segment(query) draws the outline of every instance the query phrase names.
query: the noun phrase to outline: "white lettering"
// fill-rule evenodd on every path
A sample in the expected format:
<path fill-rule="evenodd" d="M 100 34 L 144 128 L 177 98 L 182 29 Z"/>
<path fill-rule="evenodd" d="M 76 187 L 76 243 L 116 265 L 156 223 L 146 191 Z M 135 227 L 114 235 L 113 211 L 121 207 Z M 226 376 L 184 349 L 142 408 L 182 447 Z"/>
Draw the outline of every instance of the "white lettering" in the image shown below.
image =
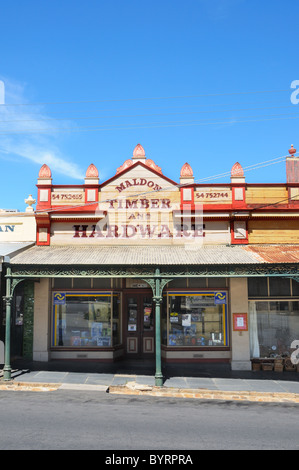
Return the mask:
<path fill-rule="evenodd" d="M 296 348 L 296 349 L 291 355 L 291 360 L 292 364 L 298 364 L 299 362 L 299 340 L 294 340 L 291 344 L 291 349 Z"/>
<path fill-rule="evenodd" d="M 134 468 L 138 465 L 139 457 L 120 457 L 113 454 L 112 457 L 106 457 L 105 462 L 106 465 L 130 465 Z"/>
<path fill-rule="evenodd" d="M 185 456 L 185 455 L 180 454 L 176 455 L 168 455 L 170 454 L 162 455 L 152 455 L 151 453 L 149 463 L 154 465 L 159 464 L 159 465 L 170 464 L 193 464 L 193 462 L 190 455 Z"/>
<path fill-rule="evenodd" d="M 298 87 L 293 93 L 292 91 L 291 98 L 290 97 L 292 104 L 298 104 L 299 102 L 299 97 L 298 99 L 299 91 L 299 80 L 293 80 L 291 84 L 291 88 L 294 88 Z"/>

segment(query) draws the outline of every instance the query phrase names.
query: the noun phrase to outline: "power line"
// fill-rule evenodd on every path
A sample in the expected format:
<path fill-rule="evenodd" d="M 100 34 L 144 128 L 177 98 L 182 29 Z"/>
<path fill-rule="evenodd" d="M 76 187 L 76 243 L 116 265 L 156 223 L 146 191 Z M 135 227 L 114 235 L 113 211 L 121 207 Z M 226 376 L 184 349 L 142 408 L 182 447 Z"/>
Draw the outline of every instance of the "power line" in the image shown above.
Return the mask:
<path fill-rule="evenodd" d="M 90 100 L 67 101 L 49 102 L 24 103 L 20 103 L 12 104 L 14 103 L 6 104 L 0 104 L 0 107 L 27 106 L 47 105 L 68 104 L 74 104 L 108 102 L 117 102 L 138 101 L 157 100 L 180 99 L 206 97 L 221 96 L 246 95 L 269 93 L 291 92 L 289 89 L 282 89 L 278 90 L 264 90 L 252 91 L 236 92 L 214 93 L 209 93 L 193 95 L 170 96 L 154 97 L 128 98 L 112 99 Z"/>
<path fill-rule="evenodd" d="M 297 119 L 299 116 L 293 116 L 293 114 L 269 114 L 271 115 L 254 116 L 248 117 L 244 116 L 238 119 L 230 117 L 226 118 L 226 121 L 216 121 L 212 119 L 205 121 L 196 120 L 188 121 L 173 121 L 153 123 L 135 124 L 110 125 L 110 128 L 105 128 L 96 126 L 71 128 L 63 128 L 65 129 L 57 128 L 35 129 L 8 131 L 0 131 L 0 135 L 41 134 L 51 132 L 69 132 L 102 131 L 116 130 L 143 129 L 157 128 L 174 127 L 178 127 L 215 124 L 232 124 L 250 122 L 258 122 L 283 119 Z M 265 119 L 260 119 L 260 117 L 268 117 Z"/>
<path fill-rule="evenodd" d="M 93 116 L 75 117 L 67 118 L 69 117 L 61 118 L 57 118 L 55 117 L 51 118 L 29 119 L 4 120 L 0 120 L 0 123 L 28 122 L 33 122 L 56 121 L 58 120 L 63 121 L 73 119 L 79 120 L 96 119 L 105 119 L 120 118 L 141 117 L 162 116 L 175 115 L 196 114 L 200 114 L 221 113 L 228 112 L 251 111 L 260 110 L 277 109 L 288 108 L 293 109 L 292 104 L 287 106 L 275 106 L 271 107 L 249 108 L 233 109 L 217 110 L 195 111 L 174 112 L 166 113 L 154 113 L 150 114 L 130 115 L 123 115 L 101 116 Z"/>
<path fill-rule="evenodd" d="M 171 109 L 180 109 L 204 107 L 227 106 L 234 106 L 239 103 L 220 103 L 216 103 L 202 104 L 185 104 L 182 106 L 179 105 L 158 107 L 142 107 L 143 110 L 151 110 L 156 109 L 160 110 Z M 64 111 L 62 110 L 58 111 L 58 110 L 52 112 L 47 110 L 45 113 L 47 115 L 57 114 L 59 115 L 67 113 L 76 113 L 101 112 L 111 112 L 111 107 L 110 109 L 96 108 L 97 109 L 77 110 L 68 110 Z M 34 112 L 26 109 L 24 116 L 33 115 L 38 115 L 42 116 L 42 111 Z M 255 103 L 250 102 L 251 105 L 272 104 L 276 104 L 276 101 L 264 101 L 260 102 L 253 102 Z M 13 110 L 9 111 L 9 116 L 14 115 L 19 116 L 23 112 L 19 110 Z M 8 111 L 2 110 L 3 111 L 8 113 Z M 1 106 L 0 109 L 1 112 Z"/>

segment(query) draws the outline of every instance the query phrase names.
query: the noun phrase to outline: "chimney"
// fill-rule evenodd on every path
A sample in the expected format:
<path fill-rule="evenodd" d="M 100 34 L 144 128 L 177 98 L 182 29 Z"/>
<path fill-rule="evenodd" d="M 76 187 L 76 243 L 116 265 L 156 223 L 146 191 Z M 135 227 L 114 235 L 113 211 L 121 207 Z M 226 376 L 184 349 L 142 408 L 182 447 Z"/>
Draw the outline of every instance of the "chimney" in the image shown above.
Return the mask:
<path fill-rule="evenodd" d="M 289 151 L 290 156 L 286 157 L 286 169 L 287 183 L 299 183 L 299 156 L 293 156 L 296 154 L 296 150 L 293 146 L 293 143 L 290 148 Z"/>

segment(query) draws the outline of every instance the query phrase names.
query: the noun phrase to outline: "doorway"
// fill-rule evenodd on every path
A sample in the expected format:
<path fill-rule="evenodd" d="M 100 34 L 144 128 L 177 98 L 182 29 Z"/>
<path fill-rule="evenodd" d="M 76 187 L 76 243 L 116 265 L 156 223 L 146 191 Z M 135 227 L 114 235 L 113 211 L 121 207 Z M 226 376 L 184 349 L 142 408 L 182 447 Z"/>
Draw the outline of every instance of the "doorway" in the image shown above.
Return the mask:
<path fill-rule="evenodd" d="M 154 313 L 152 295 L 151 291 L 139 292 L 126 293 L 124 297 L 124 309 L 125 315 L 124 319 L 125 331 L 125 345 L 127 357 L 149 358 L 153 356 L 155 352 L 155 334 Z"/>

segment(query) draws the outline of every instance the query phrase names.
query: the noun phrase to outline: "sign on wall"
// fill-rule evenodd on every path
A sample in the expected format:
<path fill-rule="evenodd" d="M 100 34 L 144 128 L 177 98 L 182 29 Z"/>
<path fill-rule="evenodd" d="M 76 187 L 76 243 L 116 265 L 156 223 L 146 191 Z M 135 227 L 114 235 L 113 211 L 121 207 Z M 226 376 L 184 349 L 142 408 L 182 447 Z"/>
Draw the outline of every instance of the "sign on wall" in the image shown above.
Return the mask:
<path fill-rule="evenodd" d="M 233 330 L 236 331 L 247 331 L 248 329 L 247 313 L 233 313 Z"/>

